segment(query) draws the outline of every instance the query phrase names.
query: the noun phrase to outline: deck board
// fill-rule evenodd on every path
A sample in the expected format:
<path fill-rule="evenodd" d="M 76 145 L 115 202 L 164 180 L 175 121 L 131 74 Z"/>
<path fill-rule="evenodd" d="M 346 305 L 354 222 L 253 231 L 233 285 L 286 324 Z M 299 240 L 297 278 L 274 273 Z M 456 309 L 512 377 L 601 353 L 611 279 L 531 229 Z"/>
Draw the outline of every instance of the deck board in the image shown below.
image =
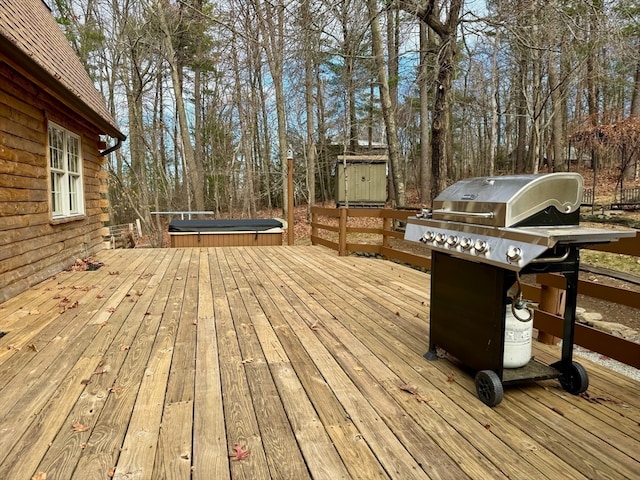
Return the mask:
<path fill-rule="evenodd" d="M 591 384 L 586 396 L 569 396 L 553 380 L 506 388 L 504 402 L 492 409 L 477 400 L 472 375 L 448 359 L 429 362 L 422 357 L 428 345 L 429 275 L 378 258 L 338 257 L 323 247 L 248 247 L 105 250 L 96 257 L 106 265 L 95 272 L 63 272 L 0 305 L 0 330 L 7 333 L 0 341 L 0 478 L 30 479 L 39 471 L 54 479 L 116 478 L 121 479 L 364 479 L 635 478 L 640 470 L 640 383 L 583 359 Z M 559 359 L 559 347 L 535 344 L 534 355 L 546 363 Z M 246 459 L 235 461 L 229 456 L 236 444 L 252 451 Z"/>

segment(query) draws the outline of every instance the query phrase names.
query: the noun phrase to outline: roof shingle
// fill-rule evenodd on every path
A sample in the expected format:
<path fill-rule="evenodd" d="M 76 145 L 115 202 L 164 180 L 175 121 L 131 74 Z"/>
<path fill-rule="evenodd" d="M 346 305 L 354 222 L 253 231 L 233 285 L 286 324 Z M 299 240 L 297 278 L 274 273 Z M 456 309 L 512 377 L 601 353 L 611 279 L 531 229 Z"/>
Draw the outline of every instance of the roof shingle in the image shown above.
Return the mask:
<path fill-rule="evenodd" d="M 113 117 L 106 108 L 104 99 L 95 87 L 90 78 L 47 6 L 40 0 L 1 0 L 0 5 L 0 37 L 4 37 L 20 52 L 28 57 L 33 64 L 46 72 L 52 78 L 46 79 L 35 79 L 47 83 L 59 83 L 68 94 L 62 100 L 75 105 L 79 103 L 91 112 L 94 120 L 100 121 L 100 125 L 106 134 L 124 139 Z"/>

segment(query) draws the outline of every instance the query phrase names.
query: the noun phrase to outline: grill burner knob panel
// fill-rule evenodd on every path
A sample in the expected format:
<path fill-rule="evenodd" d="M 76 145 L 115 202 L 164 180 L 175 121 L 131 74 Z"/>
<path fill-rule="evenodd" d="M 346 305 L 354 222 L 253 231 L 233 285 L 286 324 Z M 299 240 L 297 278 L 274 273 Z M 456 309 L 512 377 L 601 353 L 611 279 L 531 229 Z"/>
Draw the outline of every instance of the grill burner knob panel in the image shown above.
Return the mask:
<path fill-rule="evenodd" d="M 511 270 L 519 271 L 544 252 L 551 246 L 546 242 L 534 242 L 519 238 L 523 236 L 522 232 L 517 232 L 516 239 L 508 229 L 498 231 L 500 236 L 488 236 L 476 231 L 465 231 L 465 226 L 454 222 L 447 224 L 448 228 L 444 228 L 439 225 L 422 225 L 416 222 L 426 222 L 430 220 L 417 219 L 415 223 L 408 221 L 404 238 L 413 241 L 418 241 L 430 249 L 446 253 L 461 258 L 487 263 Z M 516 253 L 520 254 L 520 258 L 516 260 Z"/>

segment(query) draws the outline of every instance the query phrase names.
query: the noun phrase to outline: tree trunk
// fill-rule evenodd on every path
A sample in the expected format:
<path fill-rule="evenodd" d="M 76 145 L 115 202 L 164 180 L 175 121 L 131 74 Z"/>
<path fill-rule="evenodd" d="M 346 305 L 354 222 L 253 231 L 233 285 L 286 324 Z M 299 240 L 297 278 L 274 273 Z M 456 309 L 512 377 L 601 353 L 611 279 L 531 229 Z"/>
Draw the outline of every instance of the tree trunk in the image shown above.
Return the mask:
<path fill-rule="evenodd" d="M 257 10 L 258 21 L 260 22 L 265 40 L 264 47 L 275 93 L 279 150 L 279 157 L 281 164 L 282 199 L 283 215 L 287 216 L 287 157 L 288 147 L 283 72 L 284 40 L 284 20 L 285 6 L 282 0 L 272 3 L 268 2 L 262 3 L 258 0 L 254 3 Z"/>
<path fill-rule="evenodd" d="M 418 80 L 419 84 L 420 98 L 420 170 L 419 189 L 420 199 L 423 204 L 430 202 L 431 164 L 431 157 L 429 127 L 429 68 L 428 61 L 430 44 L 426 24 L 420 21 L 420 55 L 419 76 Z"/>
<path fill-rule="evenodd" d="M 640 117 L 640 55 L 639 56 L 636 66 L 636 72 L 635 72 L 633 88 L 631 104 L 630 113 L 630 117 Z M 640 53 L 640 42 L 638 42 L 639 52 Z"/>
<path fill-rule="evenodd" d="M 428 0 L 418 6 L 409 1 L 400 0 L 398 4 L 401 8 L 414 15 L 429 26 L 440 39 L 432 116 L 431 141 L 432 176 L 431 195 L 432 199 L 446 187 L 448 173 L 446 167 L 452 163 L 452 141 L 450 125 L 452 96 L 452 85 L 456 48 L 457 32 L 463 0 L 449 0 L 446 19 L 442 22 L 439 18 L 438 3 L 434 0 Z"/>
<path fill-rule="evenodd" d="M 164 13 L 163 7 L 157 0 L 155 8 L 163 35 L 163 45 L 166 57 L 170 67 L 172 83 L 176 102 L 176 110 L 179 124 L 183 155 L 188 169 L 187 176 L 192 191 L 194 195 L 195 205 L 196 210 L 203 211 L 205 207 L 204 197 L 203 166 L 197 163 L 191 139 L 183 95 L 182 86 L 180 79 L 180 72 L 176 60 L 176 56 L 172 42 L 172 38 Z"/>
<path fill-rule="evenodd" d="M 500 44 L 500 36 L 498 31 L 494 38 L 494 48 L 492 58 L 492 63 L 491 86 L 490 92 L 491 98 L 491 120 L 489 142 L 489 162 L 487 175 L 494 176 L 497 145 L 497 137 L 499 117 L 497 95 L 498 97 L 499 88 L 498 69 L 497 60 Z"/>
<path fill-rule="evenodd" d="M 315 188 L 316 158 L 317 154 L 315 138 L 314 105 L 313 91 L 314 89 L 314 70 L 315 64 L 313 52 L 314 52 L 313 32 L 309 31 L 307 35 L 304 35 L 304 53 L 305 83 L 306 139 L 307 175 L 306 181 L 307 185 L 308 197 L 307 219 L 311 220 L 311 212 L 310 208 L 314 205 L 316 197 Z M 309 0 L 303 0 L 301 7 L 302 24 L 307 25 L 312 25 L 312 20 L 310 10 Z"/>
<path fill-rule="evenodd" d="M 383 48 L 376 0 L 367 0 L 367 5 L 371 21 L 372 46 L 375 62 L 377 67 L 382 110 L 386 128 L 387 140 L 389 155 L 395 190 L 395 207 L 406 207 L 406 197 L 405 186 L 402 177 L 400 165 L 400 151 L 396 123 L 396 115 L 393 107 L 390 93 Z"/>
<path fill-rule="evenodd" d="M 548 159 L 550 172 L 555 172 L 558 165 L 564 163 L 564 140 L 563 109 L 562 92 L 558 74 L 558 66 L 556 62 L 559 61 L 559 56 L 549 52 L 549 86 L 551 90 L 552 112 L 551 110 L 552 120 L 552 127 L 551 131 L 552 141 L 552 158 Z"/>

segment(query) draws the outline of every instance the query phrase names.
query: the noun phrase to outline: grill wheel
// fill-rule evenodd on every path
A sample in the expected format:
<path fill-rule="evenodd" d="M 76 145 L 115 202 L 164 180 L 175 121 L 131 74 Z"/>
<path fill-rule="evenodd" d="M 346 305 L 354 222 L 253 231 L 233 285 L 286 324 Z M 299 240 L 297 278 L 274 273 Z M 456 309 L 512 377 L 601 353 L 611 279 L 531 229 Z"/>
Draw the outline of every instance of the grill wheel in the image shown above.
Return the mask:
<path fill-rule="evenodd" d="M 566 370 L 562 372 L 562 362 L 557 362 L 551 366 L 561 371 L 561 373 L 558 379 L 564 390 L 571 394 L 576 395 L 583 393 L 588 389 L 589 383 L 588 374 L 582 365 L 578 362 L 572 361 L 571 366 Z"/>
<path fill-rule="evenodd" d="M 504 392 L 502 382 L 496 373 L 491 370 L 482 370 L 477 373 L 475 377 L 475 383 L 478 397 L 482 402 L 491 407 L 494 407 L 502 401 Z"/>

